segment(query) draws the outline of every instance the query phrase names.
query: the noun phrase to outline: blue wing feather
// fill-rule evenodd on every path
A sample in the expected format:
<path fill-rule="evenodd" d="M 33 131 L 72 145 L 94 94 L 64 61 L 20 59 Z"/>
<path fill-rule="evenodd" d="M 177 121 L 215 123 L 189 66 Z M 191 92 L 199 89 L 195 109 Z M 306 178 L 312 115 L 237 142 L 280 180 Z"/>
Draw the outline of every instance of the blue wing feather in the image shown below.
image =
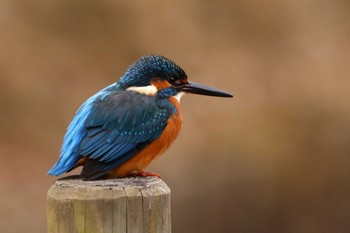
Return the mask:
<path fill-rule="evenodd" d="M 92 128 L 88 131 L 87 136 L 90 137 L 95 135 L 101 132 L 103 132 L 103 128 L 99 127 L 95 127 L 97 128 Z"/>
<path fill-rule="evenodd" d="M 104 156 L 104 160 L 105 162 L 109 162 L 113 160 L 115 160 L 115 155 L 122 155 L 134 148 L 137 144 L 135 143 L 128 144 L 126 143 L 124 144 L 119 145 L 121 146 L 115 146 L 113 149 L 113 150 L 107 152 Z"/>
<path fill-rule="evenodd" d="M 79 159 L 86 156 L 95 163 L 93 168 L 89 168 L 85 169 L 85 176 L 96 176 L 114 168 L 127 160 L 158 137 L 162 132 L 166 125 L 169 117 L 175 111 L 173 106 L 159 104 L 155 96 L 147 96 L 131 91 L 110 92 L 111 89 L 106 88 L 86 101 L 78 111 L 67 131 L 62 148 L 60 159 L 50 171 L 49 174 L 58 175 L 63 173 L 73 168 Z"/>
<path fill-rule="evenodd" d="M 98 158 L 101 154 L 105 154 L 106 153 L 114 147 L 115 147 L 115 145 L 111 143 L 106 143 L 106 139 L 104 142 L 104 143 L 93 152 L 89 155 L 89 158 L 94 158 L 92 159 Z"/>
<path fill-rule="evenodd" d="M 104 144 L 105 140 L 106 142 L 106 137 L 108 137 L 108 135 L 106 131 L 103 131 L 93 136 L 86 136 L 82 141 L 80 148 L 80 154 L 89 154 L 96 150 L 96 148 L 100 147 L 100 145 Z"/>

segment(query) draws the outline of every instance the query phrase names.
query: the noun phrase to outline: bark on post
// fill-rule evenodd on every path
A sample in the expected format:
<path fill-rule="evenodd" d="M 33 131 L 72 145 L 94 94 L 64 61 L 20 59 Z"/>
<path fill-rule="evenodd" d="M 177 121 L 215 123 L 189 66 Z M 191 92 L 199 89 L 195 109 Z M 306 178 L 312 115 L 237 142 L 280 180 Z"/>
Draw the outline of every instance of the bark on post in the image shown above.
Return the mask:
<path fill-rule="evenodd" d="M 48 191 L 48 233 L 154 233 L 171 233 L 170 202 L 170 190 L 166 184 L 160 179 L 155 177 L 132 177 L 130 178 L 105 180 L 95 181 L 83 181 L 80 179 L 62 179 L 55 182 Z"/>

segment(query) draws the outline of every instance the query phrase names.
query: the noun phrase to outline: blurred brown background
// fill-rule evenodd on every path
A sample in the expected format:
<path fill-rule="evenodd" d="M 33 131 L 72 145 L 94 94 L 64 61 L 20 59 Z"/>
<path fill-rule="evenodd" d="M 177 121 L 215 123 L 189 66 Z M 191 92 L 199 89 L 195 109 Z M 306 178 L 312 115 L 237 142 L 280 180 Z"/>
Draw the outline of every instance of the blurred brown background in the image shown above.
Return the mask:
<path fill-rule="evenodd" d="M 350 232 L 350 106 L 350 2 L 342 0 L 255 1 L 251 0 L 225 1 L 154 1 L 31 0 L 5 0 L 0 2 L 0 165 L 0 232 L 13 233 L 25 232 L 34 233 L 46 232 L 46 192 L 56 178 L 46 174 L 57 159 L 65 129 L 84 100 L 105 86 L 116 81 L 133 61 L 144 55 L 161 54 L 175 61 L 186 71 L 190 79 L 235 93 L 235 99 L 223 99 L 189 95 L 182 99 L 185 124 L 180 137 L 171 149 L 148 169 L 161 174 L 172 190 L 172 220 L 173 232 L 308 233 Z"/>

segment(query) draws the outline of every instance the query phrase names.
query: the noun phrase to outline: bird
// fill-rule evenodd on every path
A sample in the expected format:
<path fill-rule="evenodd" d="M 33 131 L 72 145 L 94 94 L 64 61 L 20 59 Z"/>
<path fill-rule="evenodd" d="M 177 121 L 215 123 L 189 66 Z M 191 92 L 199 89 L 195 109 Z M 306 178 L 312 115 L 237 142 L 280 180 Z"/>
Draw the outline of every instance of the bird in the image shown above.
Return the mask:
<path fill-rule="evenodd" d="M 58 176 L 70 171 L 78 167 L 83 166 L 79 176 L 85 181 L 135 176 L 159 176 L 157 173 L 143 171 L 149 164 L 171 146 L 179 134 L 183 121 L 180 105 L 180 99 L 186 93 L 220 97 L 234 97 L 230 94 L 212 87 L 189 81 L 184 70 L 168 58 L 157 55 L 148 55 L 141 58 L 129 66 L 125 72 L 118 81 L 104 88 L 86 100 L 77 111 L 75 116 L 69 125 L 65 134 L 58 161 L 54 165 L 48 173 L 49 175 Z"/>

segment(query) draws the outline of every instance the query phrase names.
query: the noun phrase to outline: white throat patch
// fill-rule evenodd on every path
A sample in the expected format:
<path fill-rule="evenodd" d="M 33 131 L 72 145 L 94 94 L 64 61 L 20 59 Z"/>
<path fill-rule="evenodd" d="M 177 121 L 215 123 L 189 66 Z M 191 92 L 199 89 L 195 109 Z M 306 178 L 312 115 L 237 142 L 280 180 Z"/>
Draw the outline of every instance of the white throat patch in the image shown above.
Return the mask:
<path fill-rule="evenodd" d="M 181 97 L 186 93 L 184 92 L 180 92 L 174 96 L 178 101 L 180 104 L 180 101 Z"/>
<path fill-rule="evenodd" d="M 157 89 L 154 85 L 150 85 L 148 86 L 144 86 L 140 87 L 134 86 L 127 88 L 126 90 L 138 92 L 138 93 L 150 96 L 152 96 L 156 95 L 158 90 Z"/>

